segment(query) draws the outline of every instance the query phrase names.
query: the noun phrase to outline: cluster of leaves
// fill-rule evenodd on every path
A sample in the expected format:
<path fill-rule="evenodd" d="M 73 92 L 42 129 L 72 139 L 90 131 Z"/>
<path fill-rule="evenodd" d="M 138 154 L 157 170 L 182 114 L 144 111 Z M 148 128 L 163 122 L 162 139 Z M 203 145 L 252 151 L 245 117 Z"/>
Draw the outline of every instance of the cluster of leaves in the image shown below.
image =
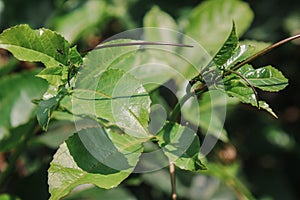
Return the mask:
<path fill-rule="evenodd" d="M 47 131 L 51 118 L 65 119 L 79 123 L 83 120 L 87 125 L 76 132 L 60 145 L 50 165 L 48 177 L 50 199 L 59 199 L 65 196 L 79 184 L 93 184 L 99 187 L 109 189 L 117 186 L 133 172 L 144 150 L 144 143 L 151 142 L 158 145 L 162 150 L 166 159 L 181 169 L 197 172 L 206 168 L 200 160 L 200 142 L 196 132 L 172 119 L 166 120 L 156 134 L 152 134 L 148 129 L 151 112 L 150 106 L 155 102 L 163 102 L 163 97 L 157 95 L 158 87 L 146 83 L 159 80 L 167 81 L 174 79 L 179 88 L 186 86 L 179 82 L 174 74 L 165 74 L 162 68 L 147 69 L 147 74 L 142 70 L 134 70 L 135 66 L 149 63 L 149 52 L 141 50 L 141 45 L 96 49 L 83 57 L 65 38 L 56 32 L 43 28 L 34 31 L 27 25 L 19 25 L 3 31 L 0 36 L 0 47 L 11 52 L 18 60 L 43 63 L 45 69 L 20 74 L 8 79 L 1 80 L 0 85 L 4 89 L 1 94 L 5 99 L 1 100 L 0 109 L 3 113 L 11 113 L 10 116 L 2 115 L 0 122 L 0 151 L 7 151 L 17 147 L 24 136 L 22 131 L 15 130 L 20 128 L 31 129 L 20 126 L 31 120 L 34 112 L 41 127 Z M 260 51 L 266 44 L 248 41 L 239 42 L 236 27 L 240 36 L 247 28 L 254 16 L 247 4 L 239 1 L 214 1 L 205 2 L 194 9 L 187 21 L 183 25 L 183 32 L 197 41 L 213 56 L 211 60 L 205 61 L 196 67 L 200 73 L 189 64 L 174 66 L 173 56 L 166 53 L 150 54 L 152 59 L 165 62 L 175 68 L 180 68 L 180 72 L 193 84 L 193 90 L 201 97 L 197 106 L 201 112 L 199 125 L 202 132 L 214 135 L 225 142 L 229 140 L 222 126 L 222 119 L 211 122 L 211 105 L 208 105 L 211 100 L 208 93 L 204 93 L 209 81 L 221 81 L 223 86 L 215 85 L 208 88 L 228 94 L 228 98 L 233 97 L 241 102 L 264 109 L 276 116 L 266 102 L 258 100 L 254 87 L 264 91 L 277 92 L 287 86 L 287 79 L 275 67 L 267 66 L 255 69 L 250 64 L 238 65 Z M 179 31 L 179 24 L 156 6 L 144 17 L 144 27 L 168 28 Z M 206 173 L 221 179 L 241 195 L 250 199 L 254 198 L 239 181 L 232 182 L 228 181 L 234 175 L 216 164 L 207 163 L 209 169 Z M 146 40 L 163 42 L 167 39 L 175 43 L 180 39 L 172 36 L 146 34 Z M 198 51 L 188 56 L 192 50 L 174 49 L 178 54 L 189 57 L 193 63 L 199 63 Z M 197 115 L 193 113 L 194 106 L 182 111 L 183 117 L 197 125 Z M 125 39 L 111 42 L 107 44 L 131 43 L 136 41 Z M 236 102 L 231 99 L 227 102 L 219 102 L 220 108 L 230 102 Z M 93 151 L 85 145 L 94 144 Z M 35 99 L 36 107 L 31 104 L 31 99 Z M 224 26 L 219 27 L 220 21 L 225 21 Z M 187 42 L 188 38 L 183 37 L 182 41 Z M 216 70 L 218 75 L 211 76 Z M 29 105 L 24 108 L 24 101 Z M 232 26 L 232 19 L 236 25 Z M 19 82 L 14 86 L 12 82 Z"/>
<path fill-rule="evenodd" d="M 267 66 L 255 69 L 250 64 L 242 62 L 248 59 L 256 53 L 258 53 L 251 44 L 239 44 L 234 25 L 233 30 L 223 46 L 214 57 L 207 67 L 204 68 L 200 74 L 191 80 L 191 84 L 195 84 L 197 81 L 216 82 L 218 78 L 222 78 L 222 83 L 224 84 L 226 93 L 230 96 L 235 97 L 241 101 L 241 102 L 250 104 L 253 106 L 264 109 L 277 118 L 276 114 L 275 114 L 266 102 L 258 100 L 258 96 L 255 88 L 270 92 L 277 92 L 283 89 L 288 85 L 288 81 L 279 70 L 271 66 Z M 224 77 L 214 77 L 213 81 L 210 74 L 216 71 Z M 196 93 L 202 87 L 198 86 L 195 89 Z M 202 78 L 208 76 L 210 78 Z"/>

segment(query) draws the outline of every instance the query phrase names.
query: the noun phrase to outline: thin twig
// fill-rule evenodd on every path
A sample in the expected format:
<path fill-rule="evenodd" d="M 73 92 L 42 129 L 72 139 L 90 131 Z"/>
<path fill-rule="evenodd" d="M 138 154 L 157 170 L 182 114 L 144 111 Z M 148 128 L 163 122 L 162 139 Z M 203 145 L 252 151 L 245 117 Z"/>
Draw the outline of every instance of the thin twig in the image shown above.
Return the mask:
<path fill-rule="evenodd" d="M 175 171 L 175 166 L 173 162 L 169 162 L 169 167 L 170 175 L 171 185 L 172 191 L 171 198 L 172 200 L 176 200 L 177 198 L 176 190 L 176 186 Z"/>
<path fill-rule="evenodd" d="M 298 38 L 300 38 L 300 34 L 299 34 L 292 36 L 288 38 L 282 40 L 274 44 L 273 44 L 266 48 L 260 51 L 247 59 L 242 62 L 239 63 L 232 68 L 231 69 L 231 70 L 235 70 L 234 71 L 238 69 L 244 65 L 250 62 L 263 55 L 267 53 L 273 49 L 282 45 L 290 41 L 294 40 Z"/>
<path fill-rule="evenodd" d="M 72 97 L 73 97 L 80 100 L 93 101 L 105 101 L 109 100 L 124 99 L 129 98 L 127 99 L 131 98 L 146 97 L 150 95 L 148 94 L 144 93 L 146 94 L 144 94 L 128 95 L 111 97 L 95 98 L 85 98 L 73 95 Z"/>
<path fill-rule="evenodd" d="M 93 48 L 83 51 L 83 53 L 85 53 L 93 50 L 100 49 L 115 47 L 126 46 L 143 45 L 150 45 L 169 46 L 186 47 L 190 48 L 194 47 L 192 45 L 182 44 L 171 43 L 157 42 L 131 42 L 127 43 L 123 43 L 111 44 L 107 44 L 99 45 L 94 48 Z"/>

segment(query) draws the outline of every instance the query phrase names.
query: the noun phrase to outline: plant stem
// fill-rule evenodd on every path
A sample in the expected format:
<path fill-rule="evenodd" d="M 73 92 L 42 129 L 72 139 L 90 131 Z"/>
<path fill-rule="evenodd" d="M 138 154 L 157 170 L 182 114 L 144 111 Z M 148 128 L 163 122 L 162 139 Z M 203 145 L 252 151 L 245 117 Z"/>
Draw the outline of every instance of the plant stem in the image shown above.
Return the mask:
<path fill-rule="evenodd" d="M 190 48 L 194 47 L 192 45 L 182 44 L 173 43 L 155 42 L 146 42 L 140 41 L 142 42 L 132 42 L 126 43 L 108 44 L 102 44 L 98 45 L 94 48 L 93 48 L 83 51 L 83 53 L 86 53 L 93 50 L 107 48 L 115 47 L 126 46 L 144 45 L 148 45 L 163 46 L 169 46 L 186 47 Z"/>
<path fill-rule="evenodd" d="M 171 183 L 172 193 L 171 198 L 172 200 L 176 200 L 177 199 L 176 188 L 175 172 L 175 166 L 173 162 L 169 162 L 169 166 L 170 176 Z"/>
<path fill-rule="evenodd" d="M 192 93 L 190 93 L 187 89 L 187 93 L 179 100 L 170 114 L 169 119 L 169 121 L 176 122 L 177 120 L 177 118 L 180 113 L 181 107 L 192 95 Z M 176 188 L 175 171 L 175 167 L 174 163 L 170 161 L 169 164 L 170 179 L 171 183 L 171 188 L 172 192 L 171 197 L 172 200 L 176 200 L 177 199 Z M 190 89 L 188 85 L 187 87 Z"/>
<path fill-rule="evenodd" d="M 36 120 L 33 121 L 29 123 L 31 123 L 31 127 L 29 131 L 24 133 L 21 143 L 16 148 L 13 154 L 9 160 L 7 167 L 3 172 L 0 177 L 0 188 L 2 188 L 10 175 L 14 172 L 16 165 L 16 163 L 19 157 L 23 152 L 24 151 L 31 136 L 38 132 L 40 129 L 40 128 L 37 124 Z"/>
<path fill-rule="evenodd" d="M 242 62 L 241 62 L 234 66 L 231 70 L 236 70 L 243 66 L 244 65 L 250 62 L 263 55 L 267 53 L 273 49 L 282 45 L 290 41 L 300 38 L 300 34 L 299 34 L 292 36 L 288 38 L 282 40 L 274 44 L 273 44 L 266 48 L 260 51 L 247 59 Z"/>

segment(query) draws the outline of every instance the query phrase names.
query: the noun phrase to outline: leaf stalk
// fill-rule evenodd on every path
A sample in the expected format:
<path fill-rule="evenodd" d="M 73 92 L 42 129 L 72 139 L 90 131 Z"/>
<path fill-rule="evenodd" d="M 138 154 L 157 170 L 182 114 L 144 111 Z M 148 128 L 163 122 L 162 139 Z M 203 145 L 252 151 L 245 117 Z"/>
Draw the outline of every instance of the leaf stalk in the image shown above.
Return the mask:
<path fill-rule="evenodd" d="M 175 164 L 173 162 L 169 162 L 169 166 L 170 176 L 171 183 L 172 193 L 171 198 L 172 200 L 176 200 L 177 198 L 176 190 L 176 186 L 175 171 Z"/>

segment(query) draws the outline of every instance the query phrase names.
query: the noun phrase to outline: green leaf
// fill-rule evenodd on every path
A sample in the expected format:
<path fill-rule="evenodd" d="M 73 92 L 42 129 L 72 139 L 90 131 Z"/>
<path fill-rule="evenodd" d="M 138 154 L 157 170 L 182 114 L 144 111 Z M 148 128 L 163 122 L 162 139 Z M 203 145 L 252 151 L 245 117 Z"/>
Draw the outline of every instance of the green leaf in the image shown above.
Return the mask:
<path fill-rule="evenodd" d="M 96 26 L 100 26 L 99 28 L 105 24 L 107 17 L 107 6 L 105 1 L 101 1 L 89 0 L 82 3 L 79 7 L 68 13 L 64 12 L 62 16 L 58 16 L 53 19 L 52 25 L 56 31 L 62 34 L 70 43 L 74 43 L 78 39 L 80 38 L 85 31 Z"/>
<path fill-rule="evenodd" d="M 225 88 L 228 95 L 229 93 L 229 96 L 233 96 L 238 98 L 241 101 L 245 103 L 251 103 L 254 107 L 256 104 L 256 98 L 254 93 L 252 89 L 245 83 L 243 83 L 239 81 L 229 82 L 231 83 L 226 82 L 225 84 Z"/>
<path fill-rule="evenodd" d="M 235 24 L 233 23 L 232 29 L 230 34 L 225 42 L 221 48 L 215 56 L 214 55 L 213 61 L 216 65 L 221 66 L 225 63 L 226 63 L 229 58 L 232 57 L 233 53 L 237 47 L 238 45 L 238 38 L 236 32 Z"/>
<path fill-rule="evenodd" d="M 150 106 L 151 101 L 148 94 L 141 83 L 130 74 L 118 69 L 110 69 L 99 75 L 93 73 L 83 77 L 77 77 L 81 79 L 77 85 L 73 93 L 73 112 L 76 114 L 93 116 L 108 121 L 110 125 L 115 125 L 123 129 L 127 133 L 131 135 L 146 137 L 151 137 L 151 136 L 147 129 L 148 125 Z M 91 87 L 95 83 L 97 84 L 95 88 Z M 89 66 L 85 68 L 91 67 Z"/>
<path fill-rule="evenodd" d="M 252 66 L 247 64 L 236 71 L 246 78 L 253 86 L 263 90 L 272 92 L 276 92 L 285 88 L 288 84 L 288 80 L 284 77 L 280 71 L 276 69 L 271 66 L 261 67 L 263 68 L 254 69 Z M 224 79 L 224 82 L 227 94 L 231 96 L 236 97 L 242 102 L 251 104 L 253 106 L 257 106 L 257 102 L 256 97 L 252 89 L 245 81 L 235 74 L 232 74 Z M 259 107 L 264 109 L 277 118 L 276 114 L 272 110 L 267 103 L 263 101 L 259 101 Z"/>
<path fill-rule="evenodd" d="M 9 51 L 18 59 L 24 61 L 37 62 L 41 62 L 47 67 L 52 67 L 62 65 L 67 65 L 68 60 L 69 46 L 68 42 L 59 34 L 50 30 L 43 28 L 37 30 L 33 30 L 27 25 L 20 25 L 7 29 L 0 34 L 0 47 Z"/>
<path fill-rule="evenodd" d="M 55 66 L 53 67 L 49 67 L 44 69 L 38 74 L 35 76 L 45 79 L 51 85 L 58 86 L 63 84 L 64 82 L 62 81 L 63 67 L 61 66 Z"/>
<path fill-rule="evenodd" d="M 243 61 L 252 56 L 268 46 L 269 46 L 269 43 L 254 41 L 247 40 L 247 41 L 238 42 L 238 40 L 237 36 L 232 33 L 231 32 L 231 36 L 229 37 L 219 52 L 218 52 L 213 60 L 216 62 L 215 59 L 218 56 L 221 61 L 222 62 L 216 63 L 216 64 L 223 67 L 225 69 L 230 69 L 236 65 L 238 63 Z M 226 42 L 227 43 L 229 43 L 229 47 L 228 49 L 228 44 L 226 46 Z"/>
<path fill-rule="evenodd" d="M 34 76 L 40 71 L 34 70 L 20 73 L 16 75 L 12 75 L 4 77 L 0 81 L 0 114 L 0 127 L 5 133 L 10 128 L 19 126 L 19 125 L 27 123 L 32 116 L 33 118 L 33 113 L 35 106 L 31 101 L 33 99 L 40 98 L 47 89 L 47 85 L 45 81 Z"/>
<path fill-rule="evenodd" d="M 98 75 L 102 73 L 106 70 L 110 68 L 117 68 L 122 69 L 125 71 L 129 71 L 133 66 L 130 65 L 132 61 L 130 56 L 134 56 L 136 52 L 140 47 L 139 45 L 133 45 L 131 46 L 115 47 L 99 49 L 94 49 L 96 50 L 91 51 L 84 57 L 83 64 L 83 69 L 80 73 L 87 77 L 82 81 L 86 81 L 86 79 L 90 78 L 95 75 Z M 121 39 L 119 40 L 115 40 L 102 44 L 103 45 L 117 44 L 133 42 L 133 40 L 125 39 Z M 127 62 L 127 58 L 128 59 L 130 60 L 130 64 L 128 66 Z M 82 80 L 77 80 L 80 81 Z M 83 84 L 85 83 L 80 83 Z M 92 83 L 87 83 L 90 84 Z"/>
<path fill-rule="evenodd" d="M 158 6 L 154 6 L 145 16 L 143 20 L 144 29 L 145 33 L 145 40 L 148 41 L 165 42 L 169 42 L 176 43 L 178 40 L 177 34 L 173 34 L 169 31 L 171 30 L 174 31 L 178 30 L 177 24 L 176 23 L 172 17 L 168 14 L 162 11 Z M 175 48 L 170 46 L 167 48 Z M 170 34 L 165 34 L 168 33 Z"/>
<path fill-rule="evenodd" d="M 240 43 L 232 53 L 231 57 L 225 57 L 227 58 L 223 60 L 222 67 L 226 69 L 230 69 L 236 65 L 236 64 L 245 60 L 261 50 L 269 46 L 269 43 L 260 42 L 256 41 L 244 41 L 242 42 L 238 42 Z M 225 51 L 227 50 L 225 49 L 224 49 Z"/>
<path fill-rule="evenodd" d="M 235 97 L 244 103 L 250 104 L 253 106 L 257 107 L 257 100 L 252 88 L 245 83 L 238 80 L 239 81 L 233 80 L 228 81 L 230 82 L 227 81 L 224 83 L 226 92 L 229 96 L 234 97 Z M 259 101 L 259 107 L 265 110 L 275 117 L 277 118 L 276 114 L 274 113 L 267 103 L 263 101 Z"/>
<path fill-rule="evenodd" d="M 199 155 L 200 144 L 199 139 L 194 131 L 186 127 L 174 123 L 168 122 L 164 127 L 157 135 L 158 143 L 169 160 L 170 162 L 174 162 L 176 166 L 184 170 L 197 171 L 207 169 L 201 162 L 198 157 Z"/>
<path fill-rule="evenodd" d="M 153 6 L 150 11 L 146 14 L 143 20 L 143 23 L 144 27 L 149 27 L 164 28 L 168 29 L 177 30 L 178 29 L 177 25 L 175 21 L 168 13 L 164 12 L 157 6 Z"/>
<path fill-rule="evenodd" d="M 264 101 L 259 101 L 259 104 L 260 108 L 264 109 L 265 110 L 270 113 L 270 114 L 276 118 L 279 118 L 277 116 L 267 103 Z"/>
<path fill-rule="evenodd" d="M 134 73 L 139 75 L 136 77 L 142 77 L 142 81 L 148 83 L 156 83 L 156 85 L 147 85 L 147 90 L 150 91 L 154 89 L 159 85 L 163 84 L 172 78 L 179 75 L 173 72 L 180 72 L 180 75 L 184 74 L 187 68 L 188 64 L 180 55 L 183 53 L 178 53 L 179 48 L 187 48 L 185 47 L 178 47 L 167 45 L 162 45 L 149 48 L 145 47 L 145 50 L 139 54 L 139 57 L 136 56 L 137 65 L 139 63 L 141 67 L 136 68 Z M 179 29 L 175 21 L 169 14 L 164 12 L 157 6 L 153 6 L 149 12 L 145 16 L 143 20 L 143 24 L 144 40 L 154 42 L 173 43 L 180 43 L 179 39 L 181 36 L 177 29 Z"/>
<path fill-rule="evenodd" d="M 179 59 L 177 55 L 172 54 L 164 52 L 165 46 L 156 47 L 147 49 L 146 47 L 139 51 L 140 45 L 132 45 L 134 46 L 110 47 L 112 48 L 97 49 L 90 52 L 88 54 L 84 59 L 84 66 L 82 71 L 80 71 L 80 77 L 87 77 L 78 80 L 79 83 L 89 85 L 86 87 L 95 88 L 97 83 L 98 82 L 85 81 L 88 79 L 96 75 L 99 75 L 108 69 L 121 69 L 131 74 L 139 79 L 143 84 L 147 91 L 151 91 L 160 85 L 168 81 L 171 77 L 178 76 L 177 70 L 181 74 L 184 70 L 182 67 L 181 63 L 186 62 L 182 59 Z M 103 44 L 103 45 L 116 44 L 128 43 L 137 41 L 125 39 L 118 40 L 114 40 Z M 176 64 L 171 67 L 167 64 L 170 59 L 174 62 L 176 62 Z M 174 71 L 173 66 L 176 68 Z"/>
<path fill-rule="evenodd" d="M 63 97 L 67 94 L 67 91 L 64 89 L 60 90 L 57 95 L 51 98 L 43 100 L 40 100 L 38 104 L 37 115 L 37 119 L 41 127 L 45 130 L 47 130 L 50 120 L 51 116 L 53 112 L 59 105 L 59 103 Z"/>
<path fill-rule="evenodd" d="M 109 189 L 115 187 L 120 184 L 120 182 L 130 175 L 137 163 L 143 149 L 141 143 L 144 142 L 125 134 L 116 133 L 111 130 L 106 130 L 102 128 L 90 128 L 81 130 L 66 141 L 66 143 L 62 144 L 56 153 L 48 171 L 48 178 L 49 190 L 51 195 L 50 199 L 58 199 L 66 195 L 75 187 L 79 185 L 89 183 L 105 189 Z"/>
<path fill-rule="evenodd" d="M 237 0 L 212 0 L 201 3 L 200 5 L 193 9 L 189 18 L 189 22 L 185 29 L 185 33 L 199 42 L 211 55 L 215 54 L 220 47 L 224 42 L 232 25 L 232 21 L 234 21 L 236 25 L 238 35 L 241 36 L 250 25 L 253 18 L 253 13 L 248 4 L 244 2 Z"/>
<path fill-rule="evenodd" d="M 238 63 L 243 61 L 250 57 L 255 52 L 256 48 L 252 46 L 248 45 L 239 45 L 235 51 L 234 51 L 232 56 L 224 63 L 223 68 L 228 69 L 232 68 L 233 67 Z"/>
<path fill-rule="evenodd" d="M 211 58 L 198 42 L 192 38 L 184 37 L 182 33 L 178 31 L 179 28 L 174 19 L 168 14 L 163 12 L 159 7 L 155 6 L 144 16 L 144 33 L 146 41 L 150 41 L 170 43 L 184 43 L 193 47 L 177 47 L 165 45 L 163 46 L 157 46 L 151 49 L 147 49 L 143 54 L 142 63 L 144 61 L 152 64 L 147 66 L 147 68 L 137 68 L 137 70 L 150 71 L 156 74 L 152 77 L 150 73 L 144 73 L 143 77 L 148 75 L 147 79 L 165 83 L 172 78 L 177 82 L 181 82 L 177 78 L 183 76 L 188 79 L 199 73 L 197 69 L 198 69 L 206 65 L 211 59 Z M 167 72 L 166 66 L 170 66 Z"/>
<path fill-rule="evenodd" d="M 69 59 L 70 63 L 76 66 L 79 66 L 83 64 L 83 60 L 81 54 L 78 52 L 77 47 L 78 46 L 75 46 L 69 49 Z"/>
<path fill-rule="evenodd" d="M 288 81 L 280 71 L 275 68 L 271 66 L 267 66 L 256 69 L 255 69 L 250 65 L 244 65 L 244 66 L 237 70 L 237 72 L 241 73 L 245 78 L 247 78 L 252 85 L 262 90 L 266 91 L 275 92 L 279 91 L 283 89 L 288 85 Z"/>
<path fill-rule="evenodd" d="M 43 129 L 43 130 L 47 130 L 48 124 L 49 124 L 52 112 L 58 107 L 59 99 L 60 98 L 54 97 L 51 98 L 46 100 L 41 100 L 38 105 L 37 116 L 38 121 L 40 125 Z"/>
<path fill-rule="evenodd" d="M 172 79 L 176 79 L 176 83 L 182 84 L 184 74 L 186 70 L 183 66 L 189 66 L 186 61 L 182 59 L 176 54 L 172 54 L 163 50 L 159 48 L 160 49 L 145 49 L 145 51 L 141 51 L 137 52 L 133 66 L 139 66 L 134 68 L 134 69 L 130 71 L 132 75 L 138 78 L 143 84 L 147 91 L 152 91 L 158 87 L 165 84 L 168 80 Z M 194 71 L 194 67 L 192 70 Z M 183 80 L 186 81 L 186 79 Z"/>
<path fill-rule="evenodd" d="M 221 71 L 222 73 L 224 72 L 220 70 L 223 70 L 238 62 L 239 62 L 244 58 L 240 58 L 243 57 L 247 49 L 243 46 L 239 46 L 238 35 L 237 37 L 236 30 L 234 22 L 232 28 L 232 29 L 230 34 L 227 39 L 223 45 L 213 58 L 209 64 L 203 69 L 201 73 L 203 77 L 207 77 L 203 79 L 210 79 L 209 76 L 216 70 Z M 198 75 L 193 79 L 197 79 Z"/>

